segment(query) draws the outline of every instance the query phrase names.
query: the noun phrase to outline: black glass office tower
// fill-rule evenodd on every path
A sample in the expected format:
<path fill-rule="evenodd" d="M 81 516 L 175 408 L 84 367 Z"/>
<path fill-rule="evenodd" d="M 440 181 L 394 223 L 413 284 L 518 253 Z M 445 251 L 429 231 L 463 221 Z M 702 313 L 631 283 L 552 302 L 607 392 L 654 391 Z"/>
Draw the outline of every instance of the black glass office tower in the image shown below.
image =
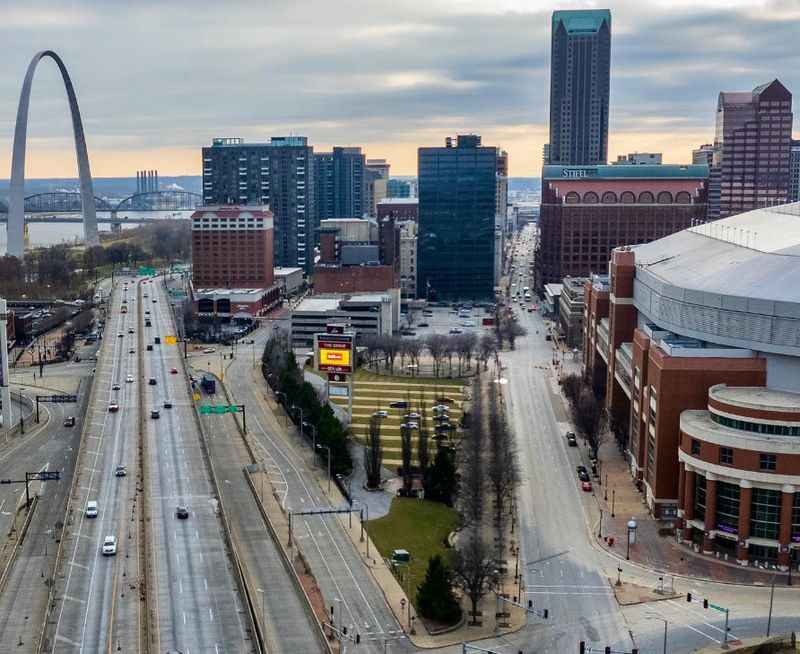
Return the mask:
<path fill-rule="evenodd" d="M 481 300 L 494 298 L 495 199 L 496 190 L 497 147 L 481 147 L 479 135 L 459 135 L 455 143 L 448 137 L 445 147 L 424 147 L 418 149 L 418 182 L 419 210 L 417 287 L 418 297 L 433 300 Z"/>
<path fill-rule="evenodd" d="M 552 19 L 549 158 L 545 163 L 559 165 L 591 165 L 607 163 L 610 75 L 611 16 L 609 10 L 554 11 Z"/>

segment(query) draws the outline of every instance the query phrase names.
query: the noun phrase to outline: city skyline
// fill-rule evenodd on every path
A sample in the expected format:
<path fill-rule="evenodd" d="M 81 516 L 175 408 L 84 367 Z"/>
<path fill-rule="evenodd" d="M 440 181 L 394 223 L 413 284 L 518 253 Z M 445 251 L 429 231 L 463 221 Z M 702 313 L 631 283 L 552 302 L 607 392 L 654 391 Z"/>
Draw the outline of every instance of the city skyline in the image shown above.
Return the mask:
<path fill-rule="evenodd" d="M 688 2 L 670 3 L 647 0 L 648 11 L 631 2 L 536 2 L 533 8 L 516 0 L 495 3 L 490 10 L 471 0 L 439 1 L 420 7 L 410 2 L 395 3 L 391 9 L 355 4 L 333 10 L 321 2 L 314 11 L 226 3 L 224 7 L 197 3 L 191 13 L 154 4 L 128 7 L 56 2 L 44 8 L 10 7 L 2 31 L 10 47 L 0 109 L 0 150 L 9 171 L 13 122 L 24 68 L 35 51 L 48 46 L 60 52 L 72 74 L 83 113 L 94 176 L 128 176 L 137 168 L 157 167 L 164 174 L 200 174 L 201 162 L 196 149 L 216 136 L 240 136 L 248 140 L 265 140 L 275 133 L 304 134 L 318 151 L 337 145 L 361 145 L 367 158 L 387 157 L 395 174 L 416 174 L 416 147 L 437 145 L 442 134 L 474 132 L 508 151 L 511 176 L 538 176 L 548 130 L 550 15 L 553 9 L 610 8 L 615 18 L 608 157 L 635 150 L 663 151 L 665 163 L 689 163 L 692 149 L 712 140 L 717 92 L 747 87 L 778 76 L 790 90 L 800 87 L 796 53 L 781 46 L 800 25 L 800 12 L 788 2 L 760 2 L 706 3 L 701 11 Z M 66 103 L 53 66 L 43 66 L 37 75 L 31 112 L 29 177 L 68 177 L 75 171 Z M 264 84 L 253 84 L 254 75 L 264 75 Z M 234 104 L 229 101 L 233 92 L 242 100 Z M 206 93 L 210 81 L 218 93 Z"/>

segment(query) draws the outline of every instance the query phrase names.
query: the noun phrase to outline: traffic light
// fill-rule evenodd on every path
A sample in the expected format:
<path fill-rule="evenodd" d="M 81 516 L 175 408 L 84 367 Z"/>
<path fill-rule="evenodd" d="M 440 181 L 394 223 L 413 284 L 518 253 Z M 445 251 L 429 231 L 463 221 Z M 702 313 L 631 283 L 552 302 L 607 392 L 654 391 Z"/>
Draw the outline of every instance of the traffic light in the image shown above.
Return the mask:
<path fill-rule="evenodd" d="M 585 643 L 584 641 L 580 641 L 579 644 L 579 654 L 585 654 Z"/>
<path fill-rule="evenodd" d="M 691 603 L 692 601 L 692 596 L 691 592 L 688 592 L 686 598 L 687 602 Z"/>
<path fill-rule="evenodd" d="M 709 604 L 708 599 L 703 598 L 703 608 L 706 609 L 708 608 Z"/>

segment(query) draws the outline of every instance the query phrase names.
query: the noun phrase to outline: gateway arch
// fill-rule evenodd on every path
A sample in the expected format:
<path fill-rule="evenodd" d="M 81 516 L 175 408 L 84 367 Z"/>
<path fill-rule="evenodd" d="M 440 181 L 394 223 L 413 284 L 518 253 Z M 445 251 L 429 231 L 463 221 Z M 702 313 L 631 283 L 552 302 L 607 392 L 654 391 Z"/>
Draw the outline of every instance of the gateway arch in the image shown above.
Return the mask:
<path fill-rule="evenodd" d="M 49 57 L 56 63 L 61 73 L 67 94 L 71 115 L 79 174 L 85 241 L 88 245 L 94 245 L 98 243 L 96 208 L 85 137 L 77 101 L 71 79 L 61 58 L 54 51 L 46 50 L 37 53 L 30 62 L 24 81 L 19 102 L 14 135 L 9 202 L 8 225 L 8 254 L 21 258 L 24 254 L 24 178 L 28 114 L 32 82 L 38 64 L 42 58 Z"/>

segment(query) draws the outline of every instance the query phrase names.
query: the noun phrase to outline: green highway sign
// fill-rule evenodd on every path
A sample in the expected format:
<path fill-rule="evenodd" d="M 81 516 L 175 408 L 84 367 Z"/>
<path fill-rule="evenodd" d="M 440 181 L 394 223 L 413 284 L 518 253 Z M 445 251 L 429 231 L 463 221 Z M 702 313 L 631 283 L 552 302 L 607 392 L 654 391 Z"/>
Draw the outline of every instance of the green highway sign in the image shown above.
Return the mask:
<path fill-rule="evenodd" d="M 711 603 L 709 603 L 709 607 L 718 611 L 723 612 L 727 612 L 728 609 Z"/>
<path fill-rule="evenodd" d="M 235 405 L 201 405 L 198 412 L 202 415 L 218 414 L 235 413 L 239 413 L 239 407 Z"/>
<path fill-rule="evenodd" d="M 156 269 L 152 267 L 140 266 L 138 270 L 138 275 L 143 276 L 154 276 L 156 273 Z"/>

